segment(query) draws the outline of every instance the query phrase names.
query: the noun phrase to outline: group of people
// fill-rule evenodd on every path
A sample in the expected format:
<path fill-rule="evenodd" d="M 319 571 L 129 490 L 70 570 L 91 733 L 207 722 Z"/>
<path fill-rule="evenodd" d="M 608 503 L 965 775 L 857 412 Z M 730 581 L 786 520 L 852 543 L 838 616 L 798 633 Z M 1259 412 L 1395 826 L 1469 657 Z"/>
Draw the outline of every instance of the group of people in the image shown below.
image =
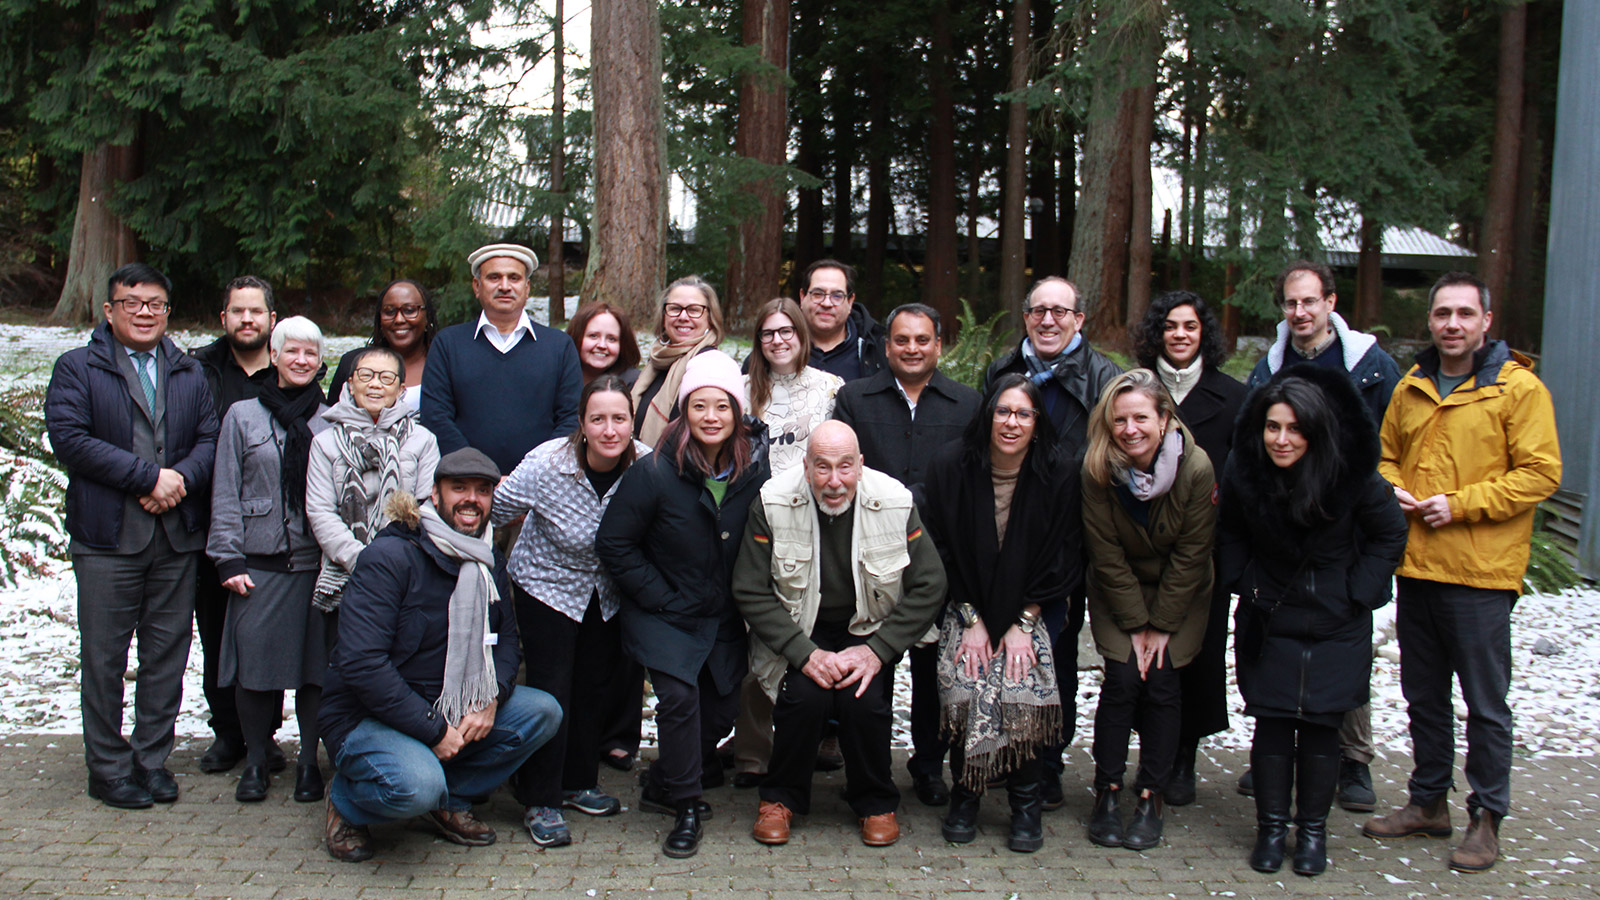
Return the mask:
<path fill-rule="evenodd" d="M 570 844 L 566 814 L 615 815 L 623 803 L 599 788 L 599 764 L 630 768 L 638 751 L 642 684 L 653 686 L 659 755 L 642 775 L 636 807 L 672 816 L 661 851 L 678 859 L 696 854 L 714 810 L 702 795 L 727 777 L 759 794 L 754 840 L 780 846 L 810 807 L 813 771 L 843 764 L 846 800 L 869 847 L 897 841 L 900 794 L 892 769 L 893 669 L 905 658 L 911 675 L 911 785 L 952 843 L 975 841 L 983 793 L 1005 787 L 1011 851 L 1040 850 L 1043 812 L 1063 806 L 1063 756 L 1076 720 L 1078 634 L 1087 619 L 1104 672 L 1094 717 L 1091 842 L 1143 851 L 1160 845 L 1166 808 L 1194 802 L 1199 744 L 1228 727 L 1226 657 L 1231 618 L 1238 686 L 1256 731 L 1241 790 L 1256 798 L 1255 870 L 1278 872 L 1295 825 L 1294 872 L 1323 872 L 1330 806 L 1373 811 L 1369 693 L 1372 617 L 1398 583 L 1399 641 L 1415 758 L 1407 805 L 1362 827 L 1373 838 L 1452 834 L 1447 795 L 1453 783 L 1452 675 L 1468 703 L 1468 830 L 1450 865 L 1466 872 L 1492 867 L 1510 798 L 1509 619 L 1527 561 L 1533 509 L 1561 480 L 1551 400 L 1523 357 L 1491 338 L 1488 289 L 1470 274 L 1444 275 L 1429 293 L 1431 346 L 1408 372 L 1338 315 L 1331 271 L 1297 260 L 1278 277 L 1279 335 L 1245 385 L 1222 373 L 1224 334 L 1207 301 L 1188 291 L 1162 295 L 1132 332 L 1138 367 L 1126 372 L 1085 340 L 1082 297 L 1068 280 L 1046 277 L 1025 298 L 1022 341 L 990 367 L 981 392 L 940 374 L 941 316 L 925 304 L 900 305 L 879 325 L 855 299 L 853 269 L 825 259 L 800 272 L 800 300 L 775 299 L 758 310 L 744 367 L 717 348 L 729 336 L 715 289 L 693 276 L 673 282 L 658 298 L 652 341 L 642 353 L 627 312 L 599 302 L 581 307 L 563 335 L 525 313 L 535 254 L 516 244 L 491 244 L 468 257 L 480 317 L 442 330 L 425 287 L 397 280 L 380 294 L 370 344 L 345 354 L 325 395 L 322 332 L 301 315 L 278 320 L 271 285 L 246 275 L 224 289 L 219 340 L 186 355 L 165 336 L 171 284 L 144 264 L 118 269 L 90 343 L 58 360 L 46 400 L 51 442 L 70 473 L 67 507 L 83 644 L 82 701 L 90 796 L 124 809 L 177 801 L 178 784 L 167 767 L 194 615 L 215 739 L 199 766 L 214 773 L 244 764 L 235 797 L 259 802 L 286 761 L 273 737 L 292 689 L 301 736 L 293 798 L 326 802 L 326 849 L 338 860 L 371 858 L 371 825 L 423 816 L 448 840 L 473 847 L 497 839 L 472 808 L 508 783 L 535 845 Z M 140 652 L 132 740 L 121 735 L 123 674 L 133 634 Z M 1133 731 L 1141 748 L 1133 782 L 1126 773 Z"/>

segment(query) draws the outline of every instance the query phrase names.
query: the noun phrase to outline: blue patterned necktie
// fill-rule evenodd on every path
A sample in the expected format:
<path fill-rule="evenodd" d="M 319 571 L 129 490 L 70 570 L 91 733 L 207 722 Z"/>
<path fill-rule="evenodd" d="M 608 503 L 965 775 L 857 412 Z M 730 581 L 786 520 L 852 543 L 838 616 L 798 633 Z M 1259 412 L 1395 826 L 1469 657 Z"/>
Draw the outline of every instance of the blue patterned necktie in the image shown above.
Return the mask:
<path fill-rule="evenodd" d="M 156 396 L 155 387 L 146 365 L 153 359 L 153 354 L 148 351 L 137 351 L 133 355 L 139 380 L 145 394 L 149 408 L 153 414 Z"/>

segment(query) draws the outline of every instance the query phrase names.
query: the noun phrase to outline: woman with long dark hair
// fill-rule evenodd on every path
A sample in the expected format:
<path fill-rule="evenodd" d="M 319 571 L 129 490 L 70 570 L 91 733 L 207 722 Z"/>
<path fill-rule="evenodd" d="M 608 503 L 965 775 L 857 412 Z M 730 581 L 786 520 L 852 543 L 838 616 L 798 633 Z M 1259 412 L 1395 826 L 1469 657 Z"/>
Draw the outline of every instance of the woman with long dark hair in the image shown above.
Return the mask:
<path fill-rule="evenodd" d="M 595 553 L 595 533 L 624 473 L 649 448 L 633 439 L 632 401 L 625 381 L 614 375 L 602 375 L 586 384 L 579 401 L 579 428 L 568 437 L 553 439 L 531 450 L 495 492 L 490 522 L 496 525 L 524 515 L 528 516 L 507 562 L 529 686 L 551 693 L 567 712 L 556 735 L 524 763 L 513 782 L 533 842 L 543 847 L 562 846 L 572 841 L 562 810 L 567 808 L 598 817 L 617 813 L 621 803 L 598 788 L 597 750 L 604 692 L 621 661 L 618 590 Z"/>
<path fill-rule="evenodd" d="M 1219 530 L 1219 580 L 1240 597 L 1235 619 L 1235 652 L 1238 687 L 1256 724 L 1251 753 L 1258 831 L 1249 862 L 1258 872 L 1277 872 L 1283 863 L 1293 796 L 1298 837 L 1292 866 L 1297 874 L 1312 876 L 1326 870 L 1326 820 L 1337 789 L 1340 765 L 1338 730 L 1345 713 L 1368 702 L 1373 611 L 1391 600 L 1392 576 L 1406 545 L 1407 524 L 1390 485 L 1376 472 L 1380 443 L 1365 406 L 1344 372 L 1302 363 L 1284 372 L 1252 395 L 1237 423 L 1233 453 L 1222 484 Z"/>
<path fill-rule="evenodd" d="M 1245 386 L 1219 369 L 1228 357 L 1222 327 L 1208 303 L 1196 293 L 1175 290 L 1155 298 L 1133 336 L 1135 354 L 1140 366 L 1156 372 L 1163 386 L 1177 403 L 1178 416 L 1210 460 L 1214 474 L 1222 472 L 1232 445 L 1234 421 L 1247 393 Z M 1177 756 L 1165 796 L 1166 803 L 1179 807 L 1194 801 L 1196 794 L 1196 758 L 1201 740 L 1228 729 L 1226 658 L 1230 596 L 1218 581 L 1213 590 L 1206 632 L 1196 659 L 1181 670 L 1183 697 Z"/>
<path fill-rule="evenodd" d="M 1104 679 L 1096 711 L 1093 742 L 1096 800 L 1087 832 L 1093 843 L 1142 851 L 1158 845 L 1163 831 L 1164 796 L 1175 756 L 1181 715 L 1180 670 L 1197 655 L 1206 628 L 1213 580 L 1214 478 L 1210 460 L 1176 416 L 1176 405 L 1153 371 L 1137 368 L 1115 378 L 1105 389 L 1089 421 L 1090 441 L 1083 466 L 1083 522 L 1090 563 L 1087 580 L 1089 618 L 1095 642 L 1104 662 Z M 1140 734 L 1140 763 L 1134 787 L 1138 795 L 1134 818 L 1124 830 L 1119 806 L 1131 732 L 1136 726 Z"/>
<path fill-rule="evenodd" d="M 400 401 L 414 411 L 420 408 L 422 376 L 432 339 L 439 330 L 436 305 L 426 289 L 419 282 L 409 279 L 398 279 L 389 283 L 380 293 L 374 310 L 373 329 L 367 347 L 383 347 L 396 352 L 402 359 L 406 375 Z M 345 353 L 336 368 L 327 395 L 334 402 L 338 401 L 354 370 L 359 349 Z"/>
<path fill-rule="evenodd" d="M 268 757 L 283 711 L 283 691 L 293 689 L 301 739 L 294 799 L 313 803 L 323 797 L 324 784 L 317 761 L 318 719 L 324 671 L 335 632 L 332 614 L 313 608 L 312 599 L 323 555 L 308 522 L 306 492 L 313 436 L 331 426 L 321 415 L 327 408 L 317 379 L 322 370 L 323 335 L 311 320 L 295 315 L 276 324 L 269 343 L 276 375 L 257 399 L 237 402 L 226 414 L 219 433 L 207 549 L 223 585 L 231 593 L 223 631 L 219 687 L 234 686 L 246 749 L 245 766 L 234 795 L 239 802 L 264 801 L 269 785 Z"/>
<path fill-rule="evenodd" d="M 578 349 L 579 359 L 585 385 L 604 375 L 615 375 L 631 388 L 640 375 L 639 366 L 641 355 L 632 327 L 631 318 L 625 310 L 603 301 L 593 301 L 580 307 L 568 322 L 566 332 Z"/>
<path fill-rule="evenodd" d="M 764 425 L 745 413 L 748 404 L 738 364 L 718 350 L 694 355 L 687 363 L 676 395 L 680 414 L 661 435 L 655 452 L 628 470 L 603 517 L 596 538 L 596 551 L 620 589 L 623 650 L 646 667 L 657 696 L 658 762 L 646 773 L 639 806 L 675 815 L 675 824 L 663 842 L 663 854 L 677 859 L 695 855 L 711 808 L 701 798 L 704 766 L 717 766 L 715 744 L 730 728 L 737 710 L 739 687 L 747 669 L 746 628 L 732 597 L 731 576 L 750 505 L 770 473 Z"/>
<path fill-rule="evenodd" d="M 923 518 L 939 550 L 949 581 L 949 605 L 941 629 L 938 669 L 943 721 L 950 739 L 950 763 L 954 785 L 942 832 L 947 841 L 966 843 L 974 840 L 981 796 L 990 779 L 1005 777 L 1012 814 L 1009 847 L 1016 852 L 1033 852 L 1043 847 L 1040 746 L 1057 738 L 1062 724 L 1062 705 L 1051 648 L 1065 621 L 1068 589 L 1081 577 L 1081 521 L 1069 512 L 1080 506 L 1079 472 L 1061 453 L 1038 388 L 1022 374 L 1007 374 L 995 380 L 959 443 L 948 445 L 930 461 L 924 486 Z"/>

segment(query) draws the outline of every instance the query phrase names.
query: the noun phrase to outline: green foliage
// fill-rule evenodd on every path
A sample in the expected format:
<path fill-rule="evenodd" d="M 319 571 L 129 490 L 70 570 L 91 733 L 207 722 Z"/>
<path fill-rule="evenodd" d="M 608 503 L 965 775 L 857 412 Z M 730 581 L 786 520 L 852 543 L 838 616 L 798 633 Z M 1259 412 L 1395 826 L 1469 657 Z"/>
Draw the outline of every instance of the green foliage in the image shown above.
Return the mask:
<path fill-rule="evenodd" d="M 987 369 L 997 356 L 1009 349 L 1011 342 L 1010 329 L 1001 325 L 1007 313 L 1002 311 L 980 323 L 976 319 L 972 306 L 967 299 L 961 298 L 961 311 L 957 317 L 959 341 L 944 351 L 939 362 L 939 368 L 944 374 L 957 381 L 982 390 Z"/>
<path fill-rule="evenodd" d="M 1547 512 L 1542 508 L 1535 511 L 1535 525 L 1531 540 L 1529 564 L 1523 579 L 1523 592 L 1554 594 L 1578 585 L 1582 579 L 1569 561 L 1567 554 L 1551 533 L 1543 527 Z"/>
<path fill-rule="evenodd" d="M 69 558 L 63 511 L 67 475 L 59 469 L 46 441 L 43 410 L 44 387 L 8 390 L 0 394 L 0 584 L 15 584 L 19 577 L 43 575 L 54 568 L 52 564 Z"/>

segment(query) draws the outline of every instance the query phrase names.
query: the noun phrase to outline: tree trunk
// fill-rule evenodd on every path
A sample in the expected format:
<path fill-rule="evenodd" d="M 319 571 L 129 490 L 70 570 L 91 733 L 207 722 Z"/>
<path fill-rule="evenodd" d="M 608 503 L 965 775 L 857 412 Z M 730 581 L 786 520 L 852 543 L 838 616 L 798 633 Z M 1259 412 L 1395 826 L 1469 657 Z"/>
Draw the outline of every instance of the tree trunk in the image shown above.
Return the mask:
<path fill-rule="evenodd" d="M 1007 152 L 1002 198 L 1000 270 L 999 294 L 1004 308 L 1012 311 L 1012 322 L 1019 325 L 1026 286 L 1024 207 L 1026 202 L 1027 112 L 1026 104 L 1020 97 L 1008 103 Z M 1013 0 L 1009 93 L 1018 94 L 1027 89 L 1031 38 L 1029 0 Z"/>
<path fill-rule="evenodd" d="M 1503 9 L 1500 18 L 1500 39 L 1493 147 L 1482 228 L 1478 244 L 1478 273 L 1489 288 L 1491 302 L 1502 298 L 1509 280 L 1512 258 L 1512 236 L 1519 152 L 1521 148 L 1527 6 L 1521 2 Z"/>
<path fill-rule="evenodd" d="M 802 173 L 821 178 L 825 154 L 822 131 L 825 126 L 822 104 L 819 56 L 823 26 L 821 21 L 823 6 L 816 0 L 799 0 L 799 13 L 793 20 L 792 67 L 797 86 L 792 96 L 791 117 L 798 122 L 798 147 L 796 166 Z M 798 297 L 798 276 L 811 263 L 824 256 L 824 210 L 821 186 L 798 189 L 795 222 L 795 248 L 789 296 Z"/>
<path fill-rule="evenodd" d="M 1157 87 L 1154 81 L 1154 71 L 1144 73 L 1151 80 L 1132 91 L 1133 113 L 1130 159 L 1129 247 L 1126 322 L 1132 325 L 1141 322 L 1150 302 L 1153 271 L 1151 146 L 1154 136 L 1154 124 Z M 1149 59 L 1152 64 L 1156 55 L 1152 52 Z"/>
<path fill-rule="evenodd" d="M 880 88 L 871 91 L 868 99 L 867 178 L 868 201 L 865 246 L 858 287 L 859 298 L 873 314 L 881 316 L 884 311 L 880 308 L 884 293 L 884 270 L 892 205 L 889 165 L 893 141 L 887 90 Z M 886 78 L 882 63 L 887 47 L 879 47 L 870 51 L 866 74 L 868 84 L 878 86 L 883 84 Z"/>
<path fill-rule="evenodd" d="M 833 216 L 833 235 L 831 257 L 842 262 L 851 262 L 853 254 L 854 203 L 852 185 L 852 167 L 856 154 L 855 123 L 858 115 L 856 106 L 857 94 L 853 71 L 846 64 L 835 67 L 831 103 L 834 128 L 832 186 Z"/>
<path fill-rule="evenodd" d="M 115 269 L 138 258 L 133 231 L 111 209 L 111 196 L 118 185 L 137 177 L 138 144 L 116 146 L 102 144 L 83 154 L 79 183 L 79 194 L 71 239 L 67 270 L 62 290 L 51 317 L 55 321 L 70 323 L 89 323 L 99 319 L 103 303 L 107 300 L 106 282 Z"/>
<path fill-rule="evenodd" d="M 565 198 L 564 192 L 564 0 L 554 0 L 553 35 L 552 51 L 554 68 L 551 127 L 552 131 L 550 189 L 558 206 L 551 218 L 547 255 L 547 292 L 549 296 L 548 315 L 550 326 L 560 328 L 565 322 L 564 219 Z"/>
<path fill-rule="evenodd" d="M 1205 235 L 1207 219 L 1208 163 L 1208 147 L 1206 139 L 1208 117 L 1207 112 L 1210 100 L 1209 92 L 1203 84 L 1200 86 L 1201 102 L 1196 105 L 1196 119 L 1194 123 L 1194 150 L 1193 187 L 1191 197 L 1189 244 L 1185 249 L 1185 256 L 1181 279 L 1185 288 L 1189 288 L 1193 267 L 1202 263 L 1204 259 Z"/>
<path fill-rule="evenodd" d="M 1056 130 L 1036 121 L 1031 129 L 1031 152 L 1029 158 L 1029 215 L 1031 224 L 1028 248 L 1033 279 L 1063 275 L 1057 213 Z M 1032 30 L 1033 46 L 1043 48 L 1050 46 L 1051 34 L 1055 24 L 1055 4 L 1050 0 L 1032 0 Z M 1058 63 L 1053 53 L 1034 62 L 1042 70 L 1053 69 Z"/>
<path fill-rule="evenodd" d="M 746 47 L 758 47 L 763 61 L 772 68 L 744 74 L 740 88 L 736 153 L 766 165 L 781 166 L 787 159 L 787 99 L 784 75 L 787 69 L 790 10 L 789 0 L 744 0 L 742 38 Z M 759 212 L 738 222 L 735 238 L 729 245 L 725 286 L 730 298 L 724 307 L 731 323 L 746 323 L 758 307 L 781 290 L 782 231 L 786 190 L 780 178 L 769 177 L 745 184 L 741 189 L 760 203 Z"/>
<path fill-rule="evenodd" d="M 663 283 L 665 229 L 662 74 L 659 16 L 656 0 L 594 0 L 591 16 L 595 202 L 584 300 L 604 300 L 629 311 L 637 323 L 653 321 L 656 297 Z"/>
<path fill-rule="evenodd" d="M 1076 220 L 1078 184 L 1077 147 L 1077 131 L 1070 122 L 1061 135 L 1062 145 L 1059 156 L 1060 180 L 1058 211 L 1059 221 L 1057 237 L 1058 241 L 1058 256 L 1064 275 L 1071 278 L 1070 263 Z"/>
<path fill-rule="evenodd" d="M 953 59 L 948 0 L 937 0 L 932 15 L 932 40 L 929 58 L 930 111 L 928 185 L 928 216 L 924 262 L 923 301 L 940 313 L 949 340 L 954 341 L 953 327 L 958 311 L 958 257 L 956 227 L 957 206 L 955 172 L 955 114 L 949 72 Z"/>
<path fill-rule="evenodd" d="M 1543 282 L 1548 220 L 1546 206 L 1549 194 L 1548 175 L 1550 171 L 1549 147 L 1539 105 L 1539 66 L 1535 65 L 1525 73 L 1522 131 L 1526 136 L 1520 150 L 1513 230 L 1513 262 L 1507 289 L 1499 299 L 1502 315 L 1495 318 L 1503 338 L 1517 349 L 1536 349 L 1542 328 Z M 1529 7 L 1528 43 L 1537 49 L 1545 40 L 1547 18 L 1541 7 Z"/>
<path fill-rule="evenodd" d="M 1128 241 L 1132 186 L 1131 167 L 1136 89 L 1118 90 L 1116 76 L 1102 76 L 1095 83 L 1084 151 L 1082 185 L 1077 213 L 1069 272 L 1080 291 L 1079 301 L 1086 314 L 1089 333 L 1098 339 L 1120 345 L 1124 329 L 1124 303 L 1129 248 Z"/>
<path fill-rule="evenodd" d="M 967 281 L 966 300 L 977 307 L 982 289 L 982 267 L 981 238 L 979 230 L 980 202 L 980 187 L 983 173 L 981 138 L 975 137 L 968 179 L 966 220 L 967 236 Z"/>
<path fill-rule="evenodd" d="M 1382 320 L 1382 268 L 1381 264 L 1383 225 L 1363 212 L 1361 219 L 1357 270 L 1356 315 L 1357 328 L 1366 330 Z"/>

